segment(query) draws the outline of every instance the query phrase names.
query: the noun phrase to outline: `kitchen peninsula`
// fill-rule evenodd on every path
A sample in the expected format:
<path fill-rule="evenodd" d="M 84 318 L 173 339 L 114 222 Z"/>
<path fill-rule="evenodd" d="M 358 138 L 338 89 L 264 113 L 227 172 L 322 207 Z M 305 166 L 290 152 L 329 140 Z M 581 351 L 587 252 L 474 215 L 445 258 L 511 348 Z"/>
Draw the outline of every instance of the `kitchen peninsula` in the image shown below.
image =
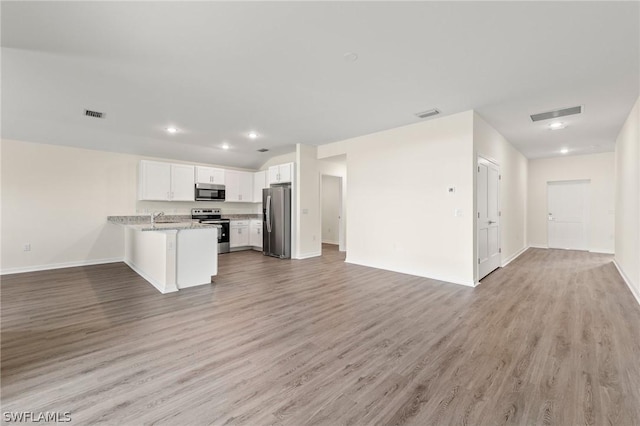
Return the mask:
<path fill-rule="evenodd" d="M 110 216 L 106 219 L 111 223 L 121 225 L 124 229 L 124 238 L 125 242 L 124 259 L 125 263 L 162 293 L 167 293 L 194 286 L 210 284 L 212 276 L 217 275 L 217 237 L 219 225 L 198 223 L 186 218 L 178 217 L 173 221 L 152 223 L 149 215 L 144 216 Z"/>

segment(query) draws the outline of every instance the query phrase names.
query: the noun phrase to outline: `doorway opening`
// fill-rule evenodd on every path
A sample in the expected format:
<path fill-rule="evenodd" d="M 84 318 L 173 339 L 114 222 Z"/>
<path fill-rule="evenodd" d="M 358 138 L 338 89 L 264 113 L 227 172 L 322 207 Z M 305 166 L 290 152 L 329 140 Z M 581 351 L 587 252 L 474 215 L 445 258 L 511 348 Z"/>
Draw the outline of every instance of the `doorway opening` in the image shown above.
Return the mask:
<path fill-rule="evenodd" d="M 571 181 L 557 181 L 547 182 L 547 197 L 548 215 L 547 219 L 548 243 L 549 248 L 577 250 L 588 250 L 589 206 L 590 180 L 575 180 Z"/>
<path fill-rule="evenodd" d="M 339 176 L 321 174 L 321 239 L 322 245 L 328 244 L 336 246 L 340 251 L 344 251 L 344 232 L 343 209 L 343 178 Z"/>

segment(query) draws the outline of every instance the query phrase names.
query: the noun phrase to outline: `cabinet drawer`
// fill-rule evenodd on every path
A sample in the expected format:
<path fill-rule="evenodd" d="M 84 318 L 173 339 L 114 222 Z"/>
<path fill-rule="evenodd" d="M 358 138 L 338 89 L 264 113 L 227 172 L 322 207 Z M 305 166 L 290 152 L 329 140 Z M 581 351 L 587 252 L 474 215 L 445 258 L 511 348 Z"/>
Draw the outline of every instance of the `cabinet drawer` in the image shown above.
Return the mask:
<path fill-rule="evenodd" d="M 241 220 L 239 221 L 233 220 L 231 221 L 230 222 L 230 226 L 233 227 L 245 226 L 249 226 L 250 222 L 251 221 L 245 220 Z"/>

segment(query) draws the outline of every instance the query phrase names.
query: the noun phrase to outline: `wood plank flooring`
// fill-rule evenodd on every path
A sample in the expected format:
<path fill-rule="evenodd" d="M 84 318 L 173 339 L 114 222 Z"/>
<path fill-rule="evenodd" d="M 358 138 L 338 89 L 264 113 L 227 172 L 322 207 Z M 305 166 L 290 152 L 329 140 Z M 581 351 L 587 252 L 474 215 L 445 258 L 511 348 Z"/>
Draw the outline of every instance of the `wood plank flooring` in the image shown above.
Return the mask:
<path fill-rule="evenodd" d="M 299 261 L 273 259 L 252 251 L 220 256 L 220 272 L 214 284 L 162 295 L 122 263 L 6 276 L 2 278 L 2 411 L 71 411 L 72 424 L 261 425 L 503 425 L 640 425 L 640 308 L 616 271 L 611 256 L 573 251 L 530 249 L 510 265 L 491 274 L 475 289 L 344 263 L 343 255 L 327 244 L 323 257 Z"/>

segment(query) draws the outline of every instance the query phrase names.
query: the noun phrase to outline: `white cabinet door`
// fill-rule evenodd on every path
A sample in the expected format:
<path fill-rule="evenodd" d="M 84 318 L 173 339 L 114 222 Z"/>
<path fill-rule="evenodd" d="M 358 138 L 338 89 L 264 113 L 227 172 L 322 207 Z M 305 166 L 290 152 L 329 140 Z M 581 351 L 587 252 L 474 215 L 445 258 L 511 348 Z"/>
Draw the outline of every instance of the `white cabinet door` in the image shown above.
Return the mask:
<path fill-rule="evenodd" d="M 239 172 L 230 170 L 225 173 L 225 187 L 226 191 L 225 196 L 225 202 L 238 202 L 240 199 L 240 179 Z"/>
<path fill-rule="evenodd" d="M 225 178 L 226 184 L 225 183 L 226 188 L 225 201 L 232 202 L 252 202 L 253 182 L 253 175 L 249 172 L 235 171 L 227 170 Z"/>
<path fill-rule="evenodd" d="M 279 182 L 284 183 L 288 182 L 292 182 L 293 174 L 293 163 L 287 163 L 279 166 L 279 171 L 280 175 L 279 178 Z"/>
<path fill-rule="evenodd" d="M 212 168 L 210 167 L 197 166 L 195 173 L 196 182 L 198 183 L 221 184 L 225 184 L 225 170 L 223 169 Z"/>
<path fill-rule="evenodd" d="M 268 183 L 270 184 L 279 183 L 279 166 L 270 166 L 268 170 Z"/>
<path fill-rule="evenodd" d="M 269 187 L 268 178 L 268 171 L 260 171 L 253 174 L 254 178 L 253 191 L 253 202 L 258 203 L 262 203 L 262 190 Z"/>
<path fill-rule="evenodd" d="M 293 174 L 293 163 L 287 163 L 282 165 L 272 166 L 269 169 L 269 184 L 274 184 L 292 182 Z"/>
<path fill-rule="evenodd" d="M 194 201 L 195 196 L 194 167 L 195 166 L 179 164 L 171 164 L 171 195 L 170 199 L 173 201 Z"/>
<path fill-rule="evenodd" d="M 142 160 L 139 165 L 139 181 L 138 200 L 169 200 L 171 189 L 171 164 L 167 163 Z"/>
<path fill-rule="evenodd" d="M 249 246 L 250 239 L 248 222 L 245 221 L 241 222 L 237 222 L 231 221 L 230 226 L 230 247 L 232 248 Z"/>
<path fill-rule="evenodd" d="M 263 244 L 262 225 L 262 221 L 258 220 L 252 220 L 250 227 L 250 245 L 258 248 L 262 248 Z"/>
<path fill-rule="evenodd" d="M 253 202 L 253 173 L 249 172 L 239 172 L 240 179 L 239 180 L 239 201 L 244 202 Z"/>

